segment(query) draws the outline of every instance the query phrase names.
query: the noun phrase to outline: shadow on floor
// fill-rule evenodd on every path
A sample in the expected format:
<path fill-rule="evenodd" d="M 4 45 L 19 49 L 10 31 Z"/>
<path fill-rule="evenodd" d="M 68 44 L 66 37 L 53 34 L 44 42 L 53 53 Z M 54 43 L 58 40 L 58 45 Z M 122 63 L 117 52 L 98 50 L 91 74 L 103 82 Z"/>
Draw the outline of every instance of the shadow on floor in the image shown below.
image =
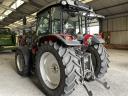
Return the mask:
<path fill-rule="evenodd" d="M 42 90 L 43 95 L 44 94 L 44 90 L 43 92 L 41 85 L 38 80 L 35 73 L 29 73 L 31 74 L 27 77 L 31 80 L 29 81 L 32 82 L 41 92 Z M 16 66 L 14 62 L 10 62 L 12 70 L 13 69 L 18 75 L 16 68 Z M 45 96 L 47 96 L 46 94 Z"/>
<path fill-rule="evenodd" d="M 0 51 L 0 55 L 4 55 L 2 54 L 6 55 L 10 55 L 16 53 L 14 52 L 13 52 L 9 50 L 7 51 Z"/>

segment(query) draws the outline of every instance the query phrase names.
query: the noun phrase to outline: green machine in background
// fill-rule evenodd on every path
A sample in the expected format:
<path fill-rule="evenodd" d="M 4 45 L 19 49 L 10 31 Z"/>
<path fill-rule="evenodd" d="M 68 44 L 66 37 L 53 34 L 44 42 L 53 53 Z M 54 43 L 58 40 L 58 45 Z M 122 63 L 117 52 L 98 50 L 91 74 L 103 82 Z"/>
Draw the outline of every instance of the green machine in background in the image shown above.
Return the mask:
<path fill-rule="evenodd" d="M 15 50 L 16 46 L 16 34 L 13 32 L 8 28 L 0 28 L 0 51 L 3 50 L 9 50 L 7 49 L 11 50 Z"/>

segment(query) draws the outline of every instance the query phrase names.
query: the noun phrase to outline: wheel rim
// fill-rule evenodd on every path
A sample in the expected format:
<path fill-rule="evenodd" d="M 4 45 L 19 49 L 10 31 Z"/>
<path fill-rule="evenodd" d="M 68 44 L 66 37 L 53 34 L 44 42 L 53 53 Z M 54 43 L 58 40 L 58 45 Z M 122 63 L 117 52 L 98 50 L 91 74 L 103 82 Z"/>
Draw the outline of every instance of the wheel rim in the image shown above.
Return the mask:
<path fill-rule="evenodd" d="M 24 67 L 23 61 L 23 57 L 21 55 L 17 55 L 17 65 L 18 69 L 20 72 L 23 71 L 23 65 Z"/>
<path fill-rule="evenodd" d="M 42 78 L 46 86 L 51 89 L 55 89 L 59 86 L 60 80 L 60 68 L 57 60 L 55 56 L 49 52 L 45 52 L 41 57 L 40 62 L 40 70 Z"/>

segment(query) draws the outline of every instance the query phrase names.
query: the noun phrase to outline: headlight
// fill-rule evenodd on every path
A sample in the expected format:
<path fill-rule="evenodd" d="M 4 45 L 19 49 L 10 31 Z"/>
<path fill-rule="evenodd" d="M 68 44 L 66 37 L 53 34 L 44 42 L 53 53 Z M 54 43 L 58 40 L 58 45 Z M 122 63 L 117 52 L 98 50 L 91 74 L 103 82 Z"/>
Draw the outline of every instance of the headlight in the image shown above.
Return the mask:
<path fill-rule="evenodd" d="M 67 3 L 67 1 L 63 0 L 61 2 L 62 5 L 66 5 Z"/>

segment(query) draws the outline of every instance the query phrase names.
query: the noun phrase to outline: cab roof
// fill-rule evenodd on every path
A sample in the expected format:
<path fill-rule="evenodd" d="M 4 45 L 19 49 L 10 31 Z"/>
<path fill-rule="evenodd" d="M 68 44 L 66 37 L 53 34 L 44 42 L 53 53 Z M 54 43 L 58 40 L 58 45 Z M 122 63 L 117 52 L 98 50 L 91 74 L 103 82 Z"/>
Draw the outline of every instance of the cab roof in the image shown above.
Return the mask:
<path fill-rule="evenodd" d="M 42 8 L 37 12 L 37 16 L 39 14 L 46 9 L 52 6 L 57 5 L 61 5 L 63 4 L 60 2 L 65 1 L 67 2 L 67 4 L 62 6 L 66 6 L 67 5 L 77 7 L 86 11 L 91 11 L 90 7 L 87 5 L 78 1 L 79 0 L 57 0 L 55 1 L 54 1 L 50 3 Z"/>

